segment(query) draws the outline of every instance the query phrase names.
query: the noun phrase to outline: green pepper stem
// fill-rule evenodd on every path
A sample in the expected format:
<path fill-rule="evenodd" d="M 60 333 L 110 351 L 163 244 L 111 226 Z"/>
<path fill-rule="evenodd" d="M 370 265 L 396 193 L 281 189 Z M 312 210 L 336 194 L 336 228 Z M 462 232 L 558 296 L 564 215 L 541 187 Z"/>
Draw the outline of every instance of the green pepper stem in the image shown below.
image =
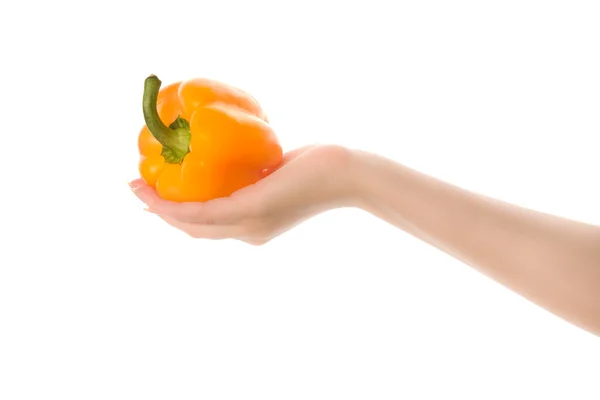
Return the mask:
<path fill-rule="evenodd" d="M 154 75 L 149 75 L 144 82 L 143 105 L 143 114 L 146 125 L 151 134 L 163 145 L 162 155 L 167 163 L 180 164 L 189 151 L 189 146 L 191 138 L 191 134 L 188 122 L 178 117 L 170 127 L 166 126 L 160 118 L 157 109 L 157 103 L 158 95 L 162 82 Z"/>

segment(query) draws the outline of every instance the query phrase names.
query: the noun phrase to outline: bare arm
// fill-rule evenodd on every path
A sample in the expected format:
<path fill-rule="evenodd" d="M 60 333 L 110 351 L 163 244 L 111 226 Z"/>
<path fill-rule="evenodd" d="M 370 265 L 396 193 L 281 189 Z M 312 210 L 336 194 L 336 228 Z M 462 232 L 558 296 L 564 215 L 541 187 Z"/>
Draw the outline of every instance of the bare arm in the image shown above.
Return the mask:
<path fill-rule="evenodd" d="M 138 180 L 131 184 L 137 196 L 170 225 L 183 231 L 195 238 L 233 238 L 257 245 L 263 244 L 309 218 L 329 209 L 344 206 L 359 207 L 425 241 L 470 265 L 532 301 L 579 327 L 600 335 L 600 227 L 540 213 L 476 194 L 423 174 L 380 156 L 337 146 L 309 146 L 288 153 L 283 166 L 257 184 L 243 189 L 229 197 L 205 203 L 177 204 L 160 199 L 154 190 Z"/>
<path fill-rule="evenodd" d="M 600 336 L 600 227 L 540 213 L 479 195 L 433 178 L 381 157 L 363 152 L 354 152 L 352 166 L 353 183 L 359 207 L 425 241 L 468 264 L 560 317 Z"/>

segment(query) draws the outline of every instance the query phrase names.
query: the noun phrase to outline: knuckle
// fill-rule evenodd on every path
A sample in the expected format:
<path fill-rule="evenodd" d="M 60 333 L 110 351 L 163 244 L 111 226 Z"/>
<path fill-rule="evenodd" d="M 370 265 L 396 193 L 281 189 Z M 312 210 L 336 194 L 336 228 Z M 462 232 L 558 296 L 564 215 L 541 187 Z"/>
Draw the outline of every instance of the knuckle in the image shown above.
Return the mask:
<path fill-rule="evenodd" d="M 212 217 L 203 217 L 205 218 L 201 218 L 200 220 L 203 225 L 213 226 L 217 224 L 216 220 Z"/>

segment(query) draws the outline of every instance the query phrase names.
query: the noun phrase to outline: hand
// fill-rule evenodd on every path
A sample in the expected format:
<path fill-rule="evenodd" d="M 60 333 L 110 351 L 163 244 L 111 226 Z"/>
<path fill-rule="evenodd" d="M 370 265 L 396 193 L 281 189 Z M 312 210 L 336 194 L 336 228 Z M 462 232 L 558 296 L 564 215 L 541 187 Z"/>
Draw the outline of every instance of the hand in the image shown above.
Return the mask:
<path fill-rule="evenodd" d="M 349 150 L 338 146 L 328 145 L 312 145 L 295 150 L 285 154 L 282 164 L 275 170 L 255 184 L 241 189 L 227 197 L 200 203 L 189 202 L 179 203 L 161 199 L 154 190 L 139 179 L 133 181 L 129 184 L 137 197 L 148 206 L 147 211 L 154 213 L 170 225 L 195 238 L 218 239 L 232 238 L 254 245 L 261 245 L 308 219 L 329 209 L 351 205 L 353 196 L 348 168 L 351 157 Z"/>

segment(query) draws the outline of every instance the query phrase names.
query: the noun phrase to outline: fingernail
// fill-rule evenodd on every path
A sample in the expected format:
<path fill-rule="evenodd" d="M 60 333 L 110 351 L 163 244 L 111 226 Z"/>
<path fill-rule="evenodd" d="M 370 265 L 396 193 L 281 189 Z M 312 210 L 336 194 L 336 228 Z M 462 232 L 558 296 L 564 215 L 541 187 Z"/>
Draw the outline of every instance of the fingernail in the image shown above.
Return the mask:
<path fill-rule="evenodd" d="M 140 187 L 142 182 L 134 180 L 129 182 L 128 183 L 131 189 L 136 189 Z"/>

